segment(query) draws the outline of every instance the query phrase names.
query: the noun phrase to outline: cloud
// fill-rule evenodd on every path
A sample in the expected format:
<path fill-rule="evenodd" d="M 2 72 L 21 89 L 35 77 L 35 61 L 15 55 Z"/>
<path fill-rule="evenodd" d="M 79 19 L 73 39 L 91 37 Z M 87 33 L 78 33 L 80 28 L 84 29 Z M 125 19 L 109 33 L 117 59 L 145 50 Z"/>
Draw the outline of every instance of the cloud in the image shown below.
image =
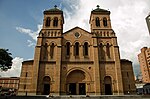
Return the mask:
<path fill-rule="evenodd" d="M 28 46 L 29 47 L 35 47 L 35 43 L 33 41 L 29 40 L 27 40 Z"/>
<path fill-rule="evenodd" d="M 118 42 L 120 48 L 120 52 L 121 58 L 125 58 L 131 60 L 133 63 L 135 74 L 139 73 L 139 63 L 137 59 L 137 55 L 140 53 L 140 49 L 145 46 L 150 46 L 150 41 L 146 24 L 145 19 L 145 18 L 148 14 L 150 10 L 150 0 L 118 0 L 120 1 L 112 0 L 106 0 L 102 1 L 98 0 L 86 0 L 88 1 L 82 0 L 62 0 L 60 6 L 64 13 L 65 21 L 64 27 L 64 31 L 66 31 L 76 26 L 78 26 L 89 31 L 90 31 L 90 29 L 89 20 L 91 11 L 96 8 L 96 5 L 100 5 L 101 8 L 104 9 L 108 10 L 108 8 L 111 12 L 111 23 L 114 30 L 117 36 Z M 37 37 L 37 36 L 42 27 L 42 25 L 38 25 L 37 27 L 38 27 L 37 31 L 32 31 L 31 29 L 27 29 L 22 27 L 17 27 L 16 29 L 20 32 L 24 33 L 30 36 L 34 40 L 36 41 Z M 29 46 L 32 46 L 32 42 L 31 40 L 29 41 L 28 39 Z"/>
<path fill-rule="evenodd" d="M 145 19 L 145 18 L 148 14 L 150 10 L 150 5 L 149 7 L 150 1 L 148 0 L 118 0 L 120 1 L 112 0 L 106 0 L 102 1 L 96 0 L 89 0 L 85 2 L 84 0 L 78 0 L 78 4 L 74 3 L 74 0 L 73 1 L 63 0 L 66 2 L 61 6 L 64 6 L 63 11 L 64 11 L 65 19 L 64 29 L 65 31 L 76 26 L 78 26 L 89 31 L 90 31 L 89 19 L 90 17 L 91 10 L 96 8 L 96 5 L 100 5 L 100 7 L 106 9 L 110 9 L 111 13 L 111 23 L 114 30 L 117 36 L 118 42 L 118 43 L 120 47 L 121 58 L 125 58 L 131 60 L 133 63 L 134 70 L 136 75 L 140 72 L 139 62 L 138 61 L 137 56 L 140 52 L 140 49 L 145 46 L 150 46 L 150 41 L 146 24 Z M 65 3 L 67 2 L 69 2 L 70 3 Z M 67 7 L 70 6 L 72 7 Z"/>
<path fill-rule="evenodd" d="M 5 72 L 6 71 L 0 71 L 0 75 L 3 77 L 20 77 L 21 69 L 22 64 L 23 60 L 23 58 L 17 57 L 16 57 L 11 61 L 13 62 L 12 67 L 12 68 Z"/>
<path fill-rule="evenodd" d="M 134 71 L 135 71 L 135 75 L 139 75 L 137 74 L 140 73 L 140 68 L 137 55 L 140 53 L 140 49 L 145 46 L 149 47 L 150 45 L 150 41 L 149 37 L 145 20 L 145 16 L 146 17 L 148 13 L 148 9 L 150 9 L 147 5 L 148 2 L 150 3 L 149 1 L 141 1 L 142 0 L 135 1 L 133 0 L 132 2 L 124 3 L 124 5 L 118 7 L 117 9 L 113 8 L 112 21 L 113 28 L 116 32 L 118 38 L 118 42 L 120 47 L 121 57 L 124 58 L 130 59 L 133 63 Z"/>
<path fill-rule="evenodd" d="M 84 3 L 83 0 L 78 0 L 78 3 L 73 3 L 76 1 L 72 0 L 74 1 L 70 1 L 68 2 L 70 3 L 65 3 L 69 1 L 67 0 L 64 0 L 65 4 L 63 4 L 64 6 L 63 10 L 65 19 L 65 23 L 67 24 L 64 24 L 64 31 L 66 31 L 76 26 L 78 26 L 85 29 L 89 31 L 90 27 L 89 28 L 89 23 L 90 13 L 92 9 L 92 7 L 95 7 L 96 5 L 97 4 L 91 1 L 86 1 L 86 4 L 84 0 Z M 97 1 L 99 0 L 95 0 Z M 69 6 L 71 7 L 68 7 Z M 87 7 L 88 6 L 90 7 Z"/>
<path fill-rule="evenodd" d="M 33 31 L 33 30 L 21 27 L 15 27 L 17 28 L 15 29 L 21 33 L 23 33 L 29 35 L 31 38 L 32 36 L 32 39 L 36 41 L 37 39 L 37 37 L 39 33 L 42 28 L 42 26 L 43 25 L 39 24 L 37 26 L 37 31 Z"/>
<path fill-rule="evenodd" d="M 33 31 L 33 30 L 21 27 L 16 27 L 16 30 L 20 32 L 21 33 L 22 33 L 26 34 L 32 38 L 32 40 L 27 40 L 28 47 L 34 47 L 36 45 L 35 42 L 36 40 L 37 42 L 37 37 L 39 33 L 42 28 L 42 25 L 38 24 L 37 27 L 37 31 Z M 32 41 L 33 40 L 35 41 Z"/>

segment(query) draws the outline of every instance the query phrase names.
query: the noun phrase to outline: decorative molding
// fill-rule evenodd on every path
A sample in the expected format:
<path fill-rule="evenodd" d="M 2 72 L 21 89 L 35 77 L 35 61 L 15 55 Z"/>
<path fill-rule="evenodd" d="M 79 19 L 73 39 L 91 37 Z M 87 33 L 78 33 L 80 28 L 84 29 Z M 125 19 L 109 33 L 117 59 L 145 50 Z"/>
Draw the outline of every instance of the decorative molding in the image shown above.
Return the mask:
<path fill-rule="evenodd" d="M 115 61 L 111 60 L 101 60 L 100 59 L 99 64 L 102 63 L 115 63 Z"/>
<path fill-rule="evenodd" d="M 56 61 L 46 61 L 42 60 L 44 61 L 40 61 L 40 63 L 45 63 L 56 64 Z"/>
<path fill-rule="evenodd" d="M 93 61 L 62 61 L 62 63 L 63 63 L 76 64 L 93 64 L 95 62 Z"/>
<path fill-rule="evenodd" d="M 56 36 L 54 37 L 36 37 L 39 38 L 63 38 L 63 36 Z"/>

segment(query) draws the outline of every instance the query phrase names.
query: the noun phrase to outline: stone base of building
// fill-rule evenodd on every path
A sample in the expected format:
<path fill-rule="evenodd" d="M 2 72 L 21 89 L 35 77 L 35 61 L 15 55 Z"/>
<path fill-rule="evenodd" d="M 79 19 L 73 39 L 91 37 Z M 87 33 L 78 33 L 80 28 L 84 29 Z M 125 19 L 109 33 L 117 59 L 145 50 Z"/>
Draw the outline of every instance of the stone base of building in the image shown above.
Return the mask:
<path fill-rule="evenodd" d="M 18 95 L 19 96 L 36 96 L 36 93 L 23 92 L 19 92 Z"/>
<path fill-rule="evenodd" d="M 0 96 L 0 99 L 6 99 L 6 98 L 7 97 L 7 99 L 50 99 L 50 98 L 57 99 L 73 99 L 71 98 L 76 99 L 86 99 L 84 98 L 93 99 L 150 99 L 150 96 L 136 95 L 103 95 L 99 96 L 95 95 L 88 95 L 90 96 L 84 95 L 68 95 L 54 96 L 49 97 L 45 95 L 41 96 L 43 95 L 35 95 L 37 96 Z"/>

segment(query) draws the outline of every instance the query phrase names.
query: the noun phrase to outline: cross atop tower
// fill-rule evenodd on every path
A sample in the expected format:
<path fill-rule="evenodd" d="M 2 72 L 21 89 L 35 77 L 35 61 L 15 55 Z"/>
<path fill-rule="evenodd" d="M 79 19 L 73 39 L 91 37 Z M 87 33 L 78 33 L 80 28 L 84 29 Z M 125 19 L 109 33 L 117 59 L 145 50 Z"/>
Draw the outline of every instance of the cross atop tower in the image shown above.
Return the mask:
<path fill-rule="evenodd" d="M 97 5 L 97 9 L 98 8 L 101 6 Z"/>
<path fill-rule="evenodd" d="M 56 8 L 57 8 L 57 5 L 53 6 Z"/>

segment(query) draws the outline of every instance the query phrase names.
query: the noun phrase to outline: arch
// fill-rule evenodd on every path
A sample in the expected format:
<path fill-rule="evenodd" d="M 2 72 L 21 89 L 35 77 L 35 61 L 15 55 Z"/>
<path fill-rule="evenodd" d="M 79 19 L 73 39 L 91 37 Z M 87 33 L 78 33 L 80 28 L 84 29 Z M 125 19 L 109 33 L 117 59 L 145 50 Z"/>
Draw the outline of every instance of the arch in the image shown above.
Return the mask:
<path fill-rule="evenodd" d="M 67 42 L 69 42 L 71 46 L 72 44 L 73 43 L 69 40 L 68 40 L 64 42 L 65 46 Z"/>
<path fill-rule="evenodd" d="M 80 47 L 79 42 L 76 42 L 74 46 L 74 54 L 75 56 L 79 56 L 79 45 Z"/>
<path fill-rule="evenodd" d="M 103 43 L 98 44 L 101 46 L 103 46 Z"/>
<path fill-rule="evenodd" d="M 95 22 L 97 27 L 100 27 L 100 22 L 99 17 L 96 17 Z"/>
<path fill-rule="evenodd" d="M 75 43 L 79 43 L 79 45 L 84 44 L 77 40 L 73 42 L 73 45 L 75 45 Z M 71 43 L 71 42 L 70 41 L 70 43 Z"/>
<path fill-rule="evenodd" d="M 107 44 L 111 45 L 112 44 L 108 41 L 110 40 L 108 40 L 104 42 L 104 45 L 108 45 Z"/>
<path fill-rule="evenodd" d="M 112 78 L 109 76 L 105 76 L 104 78 L 105 90 L 105 95 L 112 95 Z"/>
<path fill-rule="evenodd" d="M 48 47 L 49 43 L 48 45 L 48 42 L 45 42 L 44 46 L 47 47 Z"/>
<path fill-rule="evenodd" d="M 67 81 L 68 83 L 81 82 L 85 80 L 86 78 L 85 72 L 81 70 L 77 69 L 78 70 L 74 70 L 69 73 L 67 77 Z"/>
<path fill-rule="evenodd" d="M 87 90 L 86 85 L 86 81 L 90 82 L 89 81 L 90 77 L 89 77 L 88 73 L 85 73 L 87 72 L 80 68 L 71 68 L 73 69 L 69 70 L 66 76 L 66 83 L 67 87 L 66 85 L 67 89 L 66 87 L 66 92 L 68 92 L 68 94 L 75 95 L 86 95 L 86 88 Z"/>
<path fill-rule="evenodd" d="M 92 78 L 89 72 L 84 69 L 80 67 L 73 67 L 75 68 L 71 68 L 66 74 L 66 79 L 67 77 L 71 72 L 75 70 L 79 70 L 83 71 L 86 75 L 87 81 L 92 81 Z"/>
<path fill-rule="evenodd" d="M 58 17 L 54 17 L 53 24 L 54 27 L 57 27 L 58 25 Z"/>
<path fill-rule="evenodd" d="M 47 17 L 46 20 L 46 22 L 45 26 L 50 26 L 50 21 L 51 21 L 50 17 Z"/>
<path fill-rule="evenodd" d="M 89 45 L 88 42 L 85 42 L 83 46 L 83 50 L 84 56 L 88 56 L 89 50 L 88 49 Z"/>
<path fill-rule="evenodd" d="M 91 43 L 87 40 L 84 41 L 80 44 L 83 45 L 84 45 L 85 42 L 87 42 L 89 46 L 90 44 Z"/>
<path fill-rule="evenodd" d="M 43 76 L 43 95 L 48 95 L 50 92 L 50 84 L 51 80 L 49 76 L 45 76 L 44 78 Z"/>
<path fill-rule="evenodd" d="M 51 41 L 49 45 L 51 46 L 54 42 L 54 46 L 58 46 L 57 45 L 55 41 Z"/>
<path fill-rule="evenodd" d="M 44 78 L 43 76 L 43 83 L 49 84 L 51 80 L 49 76 L 45 76 Z"/>
<path fill-rule="evenodd" d="M 99 47 L 101 45 L 105 45 L 105 44 L 101 39 L 99 42 Z M 102 33 L 102 32 L 101 31 L 101 33 Z"/>
<path fill-rule="evenodd" d="M 107 18 L 105 16 L 103 19 L 103 26 L 106 27 L 107 25 Z"/>
<path fill-rule="evenodd" d="M 70 46 L 71 46 L 70 42 L 67 42 L 66 45 L 66 55 L 69 56 L 70 54 Z"/>
<path fill-rule="evenodd" d="M 107 84 L 111 84 L 112 83 L 112 79 L 111 76 L 105 76 L 104 79 L 104 83 Z"/>

